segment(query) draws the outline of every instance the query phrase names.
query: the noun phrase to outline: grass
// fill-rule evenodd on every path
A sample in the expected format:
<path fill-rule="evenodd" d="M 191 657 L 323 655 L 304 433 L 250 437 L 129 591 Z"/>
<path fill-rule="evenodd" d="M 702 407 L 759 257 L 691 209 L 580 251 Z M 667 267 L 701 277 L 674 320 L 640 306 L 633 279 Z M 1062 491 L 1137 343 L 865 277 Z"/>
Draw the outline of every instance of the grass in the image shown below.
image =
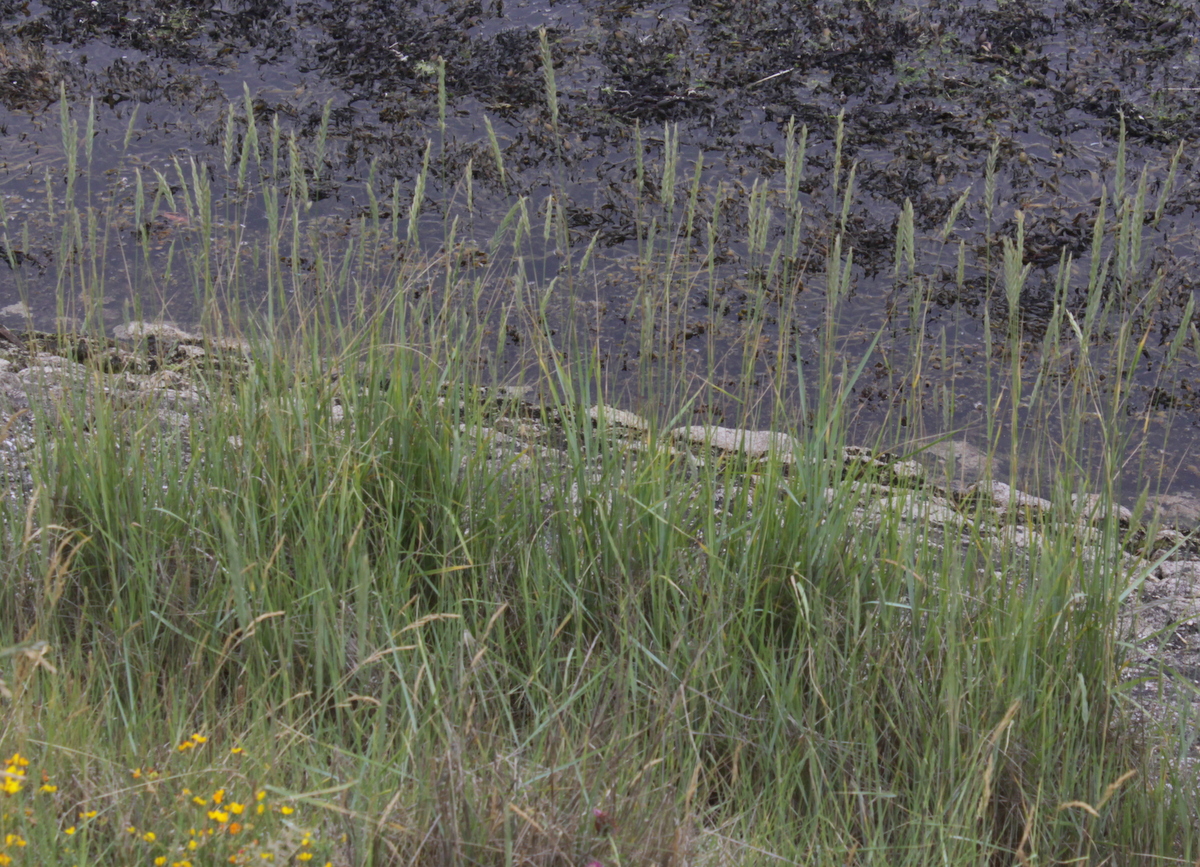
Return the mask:
<path fill-rule="evenodd" d="M 128 409 L 68 388 L 65 411 L 38 415 L 32 489 L 4 499 L 0 647 L 6 647 L 0 863 L 57 865 L 258 863 L 639 865 L 644 864 L 1182 864 L 1199 858 L 1195 790 L 1182 723 L 1135 724 L 1136 703 L 1122 674 L 1132 648 L 1118 614 L 1139 579 L 1122 556 L 1130 532 L 1110 516 L 1087 549 L 1070 519 L 1041 527 L 1044 542 L 1023 551 L 980 529 L 954 543 L 889 511 L 864 524 L 867 491 L 841 470 L 854 368 L 836 360 L 840 309 L 854 266 L 842 233 L 853 201 L 854 168 L 831 176 L 826 319 L 817 369 L 792 364 L 780 339 L 769 395 L 799 389 L 803 424 L 774 415 L 801 443 L 792 462 L 774 454 L 750 486 L 736 461 L 692 465 L 652 433 L 639 451 L 613 447 L 610 431 L 582 416 L 611 386 L 583 329 L 550 333 L 558 298 L 586 298 L 592 244 L 551 280 L 532 281 L 524 259 L 537 244 L 570 243 L 555 195 L 539 216 L 518 200 L 491 244 L 486 274 L 464 265 L 463 226 L 447 216 L 441 253 L 419 256 L 420 194 L 375 198 L 354 230 L 331 237 L 306 217 L 312 171 L 299 144 L 275 127 L 258 130 L 249 104 L 226 123 L 227 213 L 218 213 L 207 173 L 179 163 L 176 179 L 137 177 L 133 202 L 59 203 L 61 296 L 87 329 L 99 330 L 111 252 L 140 298 L 186 274 L 209 332 L 243 335 L 252 346 L 248 363 L 195 371 L 209 398 L 181 430 L 165 433 L 152 408 Z M 1122 179 L 1110 204 L 1117 237 L 1110 253 L 1102 210 L 1082 318 L 1069 309 L 1070 267 L 1037 366 L 1027 370 L 1017 309 L 1023 270 L 1020 234 L 997 250 L 994 283 L 1008 307 L 987 426 L 991 454 L 1019 453 L 1062 515 L 1072 516 L 1071 494 L 1093 489 L 1111 506 L 1118 491 L 1088 483 L 1080 455 L 1092 447 L 1102 470 L 1124 460 L 1129 376 L 1149 350 L 1122 308 L 1144 276 L 1139 232 L 1148 208 L 1145 183 L 1128 196 Z M 807 137 L 793 126 L 783 190 L 755 189 L 745 212 L 758 305 L 736 350 L 711 337 L 698 390 L 685 386 L 691 367 L 670 346 L 687 290 L 716 286 L 712 225 L 733 202 L 703 201 L 666 134 L 668 166 L 638 169 L 642 398 L 671 408 L 650 423 L 665 430 L 716 393 L 714 370 L 736 366 L 742 406 L 753 406 L 770 298 L 795 282 L 803 261 L 798 193 Z M 898 228 L 897 275 L 919 328 L 930 285 L 917 268 L 911 209 Z M 497 452 L 483 432 L 521 414 L 557 448 Z M 521 410 L 492 386 L 509 370 L 539 388 L 536 408 Z M 1062 430 L 1023 431 L 1008 414 L 1054 407 Z M 155 239 L 149 219 L 165 209 L 201 232 Z M 261 235 L 243 228 L 253 189 L 267 217 Z M 136 209 L 137 244 L 109 229 Z M 64 107 L 65 147 L 77 155 L 80 134 Z M 1069 342 L 1075 351 L 1069 372 L 1049 370 Z M 1091 338 L 1102 325 L 1118 335 L 1102 353 Z M 1095 412 L 1102 435 L 1085 438 L 1082 418 Z M 917 376 L 904 406 L 921 409 Z M 487 285 L 507 281 L 505 303 Z"/>

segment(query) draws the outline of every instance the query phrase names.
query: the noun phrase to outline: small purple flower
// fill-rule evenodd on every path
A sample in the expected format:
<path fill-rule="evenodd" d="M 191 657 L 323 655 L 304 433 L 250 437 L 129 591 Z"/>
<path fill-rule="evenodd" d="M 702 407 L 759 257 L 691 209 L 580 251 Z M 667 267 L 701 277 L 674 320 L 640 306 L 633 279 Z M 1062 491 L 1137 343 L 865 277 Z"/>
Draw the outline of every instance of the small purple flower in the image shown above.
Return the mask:
<path fill-rule="evenodd" d="M 596 832 L 600 834 L 607 834 L 612 832 L 615 828 L 615 820 L 605 811 L 598 809 L 593 809 L 594 827 Z M 591 865 L 586 866 L 591 867 Z"/>

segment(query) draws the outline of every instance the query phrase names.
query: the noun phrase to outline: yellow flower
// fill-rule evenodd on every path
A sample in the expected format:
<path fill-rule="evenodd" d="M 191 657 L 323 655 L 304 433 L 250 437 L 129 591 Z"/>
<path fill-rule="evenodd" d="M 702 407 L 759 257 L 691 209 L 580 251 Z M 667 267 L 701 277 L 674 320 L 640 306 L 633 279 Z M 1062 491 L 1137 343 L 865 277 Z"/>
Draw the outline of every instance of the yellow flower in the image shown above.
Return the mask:
<path fill-rule="evenodd" d="M 80 819 L 92 818 L 97 815 L 97 810 L 90 810 L 92 811 L 82 812 L 78 815 Z"/>
<path fill-rule="evenodd" d="M 199 846 L 199 842 L 193 839 L 186 843 L 186 848 L 190 851 L 195 851 Z"/>
<path fill-rule="evenodd" d="M 13 833 L 10 833 L 5 835 L 5 846 L 10 847 L 14 846 L 18 847 L 22 847 L 26 846 L 26 841 L 18 835 Z"/>
<path fill-rule="evenodd" d="M 72 826 L 64 829 L 64 833 L 68 835 L 68 836 L 73 835 L 76 831 L 76 826 Z"/>
<path fill-rule="evenodd" d="M 208 817 L 214 821 L 221 823 L 226 823 L 229 819 L 229 814 L 226 812 L 218 810 L 208 811 Z"/>
<path fill-rule="evenodd" d="M 261 816 L 265 811 L 265 806 L 263 803 L 259 803 L 256 808 L 256 813 Z"/>
<path fill-rule="evenodd" d="M 241 754 L 245 751 L 241 746 L 237 747 L 231 748 L 230 753 L 236 755 Z"/>
<path fill-rule="evenodd" d="M 280 808 L 280 812 L 284 815 L 290 815 L 294 813 L 294 808 L 285 805 Z"/>
<path fill-rule="evenodd" d="M 148 843 L 153 843 L 157 838 L 155 832 L 149 831 L 142 835 L 143 840 Z"/>
<path fill-rule="evenodd" d="M 207 806 L 207 801 L 199 796 L 194 796 L 192 799 L 193 803 L 199 806 Z"/>
<path fill-rule="evenodd" d="M 296 856 L 299 861 L 307 862 L 313 858 L 313 853 L 306 851 L 302 851 Z"/>
<path fill-rule="evenodd" d="M 5 853 L 0 852 L 0 867 L 7 867 L 12 864 L 12 858 Z"/>
<path fill-rule="evenodd" d="M 167 862 L 166 856 L 159 856 L 154 859 L 154 864 L 158 867 L 163 867 Z"/>
<path fill-rule="evenodd" d="M 127 826 L 126 831 L 131 835 L 135 835 L 138 833 L 136 827 L 131 825 L 132 826 Z"/>
<path fill-rule="evenodd" d="M 195 744 L 190 741 L 184 741 L 178 745 L 177 749 L 181 752 L 194 748 Z"/>
<path fill-rule="evenodd" d="M 192 741 L 193 741 L 198 745 L 206 743 L 208 739 L 200 734 L 195 732 L 192 737 Z"/>
<path fill-rule="evenodd" d="M 243 804 L 235 802 L 231 802 L 228 806 L 229 811 L 235 815 L 241 815 L 245 808 Z"/>
<path fill-rule="evenodd" d="M 130 769 L 130 773 L 133 779 L 138 779 L 142 778 L 143 773 L 141 768 L 137 768 L 133 769 Z"/>
<path fill-rule="evenodd" d="M 274 861 L 274 854 L 269 852 L 264 851 L 260 853 L 260 859 L 267 861 Z"/>
<path fill-rule="evenodd" d="M 47 784 L 43 784 L 39 789 L 40 792 L 45 793 L 52 793 L 56 792 L 58 787 L 54 785 Z"/>
<path fill-rule="evenodd" d="M 225 789 L 220 789 L 213 793 L 212 799 L 214 804 L 220 804 L 224 800 L 225 794 Z"/>
<path fill-rule="evenodd" d="M 0 783 L 0 790 L 9 795 L 16 795 L 20 790 L 20 786 L 25 780 L 25 772 L 21 769 L 30 762 L 20 758 L 20 753 L 13 753 L 12 758 L 8 760 L 8 765 L 0 776 L 4 777 L 4 782 Z"/>
<path fill-rule="evenodd" d="M 21 756 L 19 752 L 14 754 L 7 760 L 6 765 L 25 767 L 29 765 L 29 760 Z"/>

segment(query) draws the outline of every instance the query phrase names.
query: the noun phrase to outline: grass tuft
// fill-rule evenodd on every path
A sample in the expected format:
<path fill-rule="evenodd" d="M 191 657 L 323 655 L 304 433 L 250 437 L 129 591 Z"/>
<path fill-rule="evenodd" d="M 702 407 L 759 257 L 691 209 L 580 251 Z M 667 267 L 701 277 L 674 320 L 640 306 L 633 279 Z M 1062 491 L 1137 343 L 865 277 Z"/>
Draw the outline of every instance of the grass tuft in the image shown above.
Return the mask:
<path fill-rule="evenodd" d="M 712 290 L 713 251 L 697 261 L 679 240 L 734 203 L 691 200 L 676 213 L 677 138 L 668 128 L 660 194 L 648 197 L 640 147 L 632 199 L 640 210 L 641 402 L 667 408 L 632 426 L 590 407 L 607 402 L 611 384 L 586 331 L 551 327 L 558 292 L 582 299 L 589 271 L 565 248 L 560 282 L 530 280 L 524 256 L 532 239 L 571 245 L 554 198 L 538 234 L 524 199 L 487 246 L 492 263 L 481 276 L 451 219 L 439 252 L 419 247 L 430 147 L 413 191 L 375 197 L 357 225 L 334 236 L 320 232 L 309 206 L 323 166 L 328 107 L 313 162 L 275 125 L 261 143 L 250 101 L 225 116 L 224 172 L 233 200 L 214 197 L 207 173 L 193 163 L 136 188 L 137 248 L 126 251 L 131 282 L 167 295 L 170 268 L 186 272 L 212 341 L 163 373 L 149 398 L 119 399 L 114 374 L 80 365 L 47 369 L 36 383 L 28 481 L 14 471 L 4 503 L 0 644 L 5 650 L 0 864 L 171 863 L 487 864 L 1188 864 L 1197 857 L 1195 779 L 1177 754 L 1188 741 L 1179 728 L 1141 724 L 1123 670 L 1129 659 L 1130 527 L 1111 517 L 1082 528 L 1074 494 L 1097 493 L 1099 515 L 1116 515 L 1117 491 L 1086 483 L 1089 466 L 1111 471 L 1126 452 L 1127 381 L 1148 350 L 1110 292 L 1101 203 L 1083 322 L 1064 305 L 1040 355 L 1046 365 L 1071 345 L 1069 373 L 1030 376 L 1020 320 L 1022 225 L 1000 243 L 989 279 L 1005 291 L 1007 322 L 994 354 L 1008 360 L 989 391 L 987 464 L 1026 455 L 1049 502 L 991 517 L 979 488 L 939 522 L 927 491 L 889 481 L 882 464 L 846 462 L 851 393 L 868 359 L 839 359 L 841 303 L 853 286 L 853 251 L 845 236 L 856 170 L 842 171 L 840 118 L 830 189 L 825 321 L 816 370 L 777 356 L 768 396 L 800 395 L 801 417 L 772 416 L 790 444 L 755 457 L 682 442 L 678 430 L 733 356 L 743 376 L 729 394 L 749 425 L 762 398 L 753 376 L 771 295 L 801 279 L 799 188 L 809 134 L 790 125 L 781 231 L 773 229 L 778 190 L 755 186 L 742 208 L 760 296 L 743 346 L 707 345 L 701 379 L 672 345 L 686 292 Z M 69 199 L 63 221 L 63 308 L 102 270 L 94 242 L 128 243 L 92 225 Z M 1146 180 L 1126 196 L 1121 163 L 1111 207 L 1118 230 L 1114 282 L 1140 287 Z M 917 262 L 916 218 L 907 206 L 897 232 L 896 274 L 919 324 L 928 286 Z M 1016 414 L 1066 405 L 1059 435 L 1022 430 Z M 557 110 L 550 43 L 540 34 L 551 123 Z M 267 214 L 261 236 L 245 232 L 249 189 Z M 1093 352 L 1089 335 L 1102 326 L 1118 333 L 1112 353 Z M 96 292 L 82 296 L 94 341 L 103 339 Z M 78 130 L 63 101 L 64 137 L 73 161 Z M 991 152 L 984 202 L 991 219 L 996 151 Z M 507 301 L 485 291 L 484 280 L 509 280 Z M 939 234 L 944 245 L 966 202 L 958 201 Z M 496 171 L 504 179 L 502 147 L 488 124 Z M 1098 442 L 1081 434 L 1090 413 L 1103 430 Z M 920 417 L 919 375 L 905 404 Z"/>

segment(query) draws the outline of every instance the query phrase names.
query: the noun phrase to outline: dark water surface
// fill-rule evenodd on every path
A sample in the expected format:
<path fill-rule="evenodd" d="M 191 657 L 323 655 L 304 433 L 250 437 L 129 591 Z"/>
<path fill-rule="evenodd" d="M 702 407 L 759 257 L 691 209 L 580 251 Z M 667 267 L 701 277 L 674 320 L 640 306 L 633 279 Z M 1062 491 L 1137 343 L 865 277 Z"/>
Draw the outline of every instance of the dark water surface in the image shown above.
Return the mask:
<path fill-rule="evenodd" d="M 421 238 L 435 252 L 450 214 L 462 215 L 458 241 L 481 252 L 520 195 L 539 226 L 551 192 L 558 196 L 575 251 L 596 239 L 594 271 L 548 308 L 551 318 L 585 300 L 591 346 L 617 389 L 653 362 L 641 329 L 638 257 L 649 221 L 679 223 L 699 163 L 697 231 L 671 237 L 700 276 L 654 327 L 657 344 L 681 353 L 683 377 L 708 375 L 713 349 L 735 359 L 714 372 L 717 390 L 736 391 L 743 372 L 766 388 L 778 359 L 815 371 L 826 313 L 824 272 L 851 165 L 856 176 L 842 244 L 855 250 L 849 293 L 840 306 L 838 352 L 853 366 L 882 334 L 853 393 L 860 429 L 903 417 L 909 430 L 949 429 L 984 447 L 982 403 L 1006 398 L 985 388 L 986 373 L 1009 368 L 1010 311 L 997 264 L 1022 219 L 1027 278 L 1017 306 L 1030 378 L 1071 369 L 1072 358 L 1040 358 L 1047 327 L 1072 340 L 1069 318 L 1053 316 L 1056 296 L 1079 322 L 1087 314 L 1093 221 L 1104 192 L 1113 211 L 1120 125 L 1126 125 L 1125 186 L 1133 197 L 1145 169 L 1148 210 L 1137 266 L 1100 288 L 1118 318 L 1097 331 L 1088 349 L 1098 357 L 1112 352 L 1123 321 L 1146 346 L 1124 409 L 1130 433 L 1127 490 L 1163 473 L 1176 493 L 1200 487 L 1200 346 L 1188 339 L 1170 370 L 1161 369 L 1196 283 L 1198 186 L 1194 145 L 1200 126 L 1200 23 L 1195 2 L 664 2 L 167 2 L 120 0 L 0 1 L 0 192 L 15 269 L 0 268 L 0 304 L 8 326 L 52 324 L 63 273 L 61 224 L 46 213 L 62 206 L 69 166 L 61 131 L 60 86 L 82 136 L 92 105 L 91 173 L 76 166 L 75 200 L 122 202 L 131 195 L 135 169 L 171 178 L 192 159 L 211 180 L 215 211 L 237 198 L 222 150 L 227 127 L 242 141 L 246 92 L 262 131 L 273 122 L 313 154 L 328 109 L 324 157 L 310 169 L 308 216 L 336 236 L 368 212 L 367 177 L 382 200 L 396 185 L 409 199 L 428 144 L 434 160 L 424 199 Z M 134 305 L 186 325 L 199 317 L 194 288 L 180 269 L 150 279 L 134 275 L 115 251 L 106 259 L 100 315 L 112 324 L 130 316 Z M 780 269 L 769 286 L 756 277 L 786 233 L 784 187 L 786 132 L 790 120 L 808 129 L 807 166 L 799 191 L 802 256 Z M 529 280 L 544 285 L 579 261 L 554 238 L 523 263 Z M 915 275 L 897 279 L 894 253 L 898 219 L 907 199 L 916 218 Z M 764 252 L 750 244 L 747 211 L 763 188 L 775 215 Z M 694 407 L 702 419 L 739 423 L 746 409 L 705 398 Z M 178 211 L 164 204 L 142 221 L 165 239 L 180 232 Z M 550 113 L 538 28 L 546 28 L 558 97 L 557 119 Z M 672 137 L 678 154 L 677 197 L 662 195 L 665 153 Z M 1018 409 L 1019 425 L 1055 427 L 1061 420 Z M 1075 260 L 1063 295 L 1055 286 L 1064 250 Z M 438 122 L 438 60 L 444 61 L 445 127 Z M 239 211 L 251 236 L 266 227 L 263 213 Z M 118 238 L 98 237 L 114 251 L 138 232 L 131 220 Z M 484 118 L 492 122 L 506 171 L 498 171 Z M 1164 190 L 1169 164 L 1183 142 L 1173 188 Z M 946 237 L 942 228 L 965 190 L 966 202 Z M 995 190 L 985 189 L 986 165 L 994 153 Z M 489 290 L 512 292 L 512 269 Z M 1111 226 L 1102 243 L 1103 256 L 1116 256 Z M 472 179 L 469 213 L 462 179 L 469 165 Z M 517 357 L 522 336 L 517 328 L 506 347 Z M 835 146 L 840 113 L 844 129 L 840 160 Z"/>

